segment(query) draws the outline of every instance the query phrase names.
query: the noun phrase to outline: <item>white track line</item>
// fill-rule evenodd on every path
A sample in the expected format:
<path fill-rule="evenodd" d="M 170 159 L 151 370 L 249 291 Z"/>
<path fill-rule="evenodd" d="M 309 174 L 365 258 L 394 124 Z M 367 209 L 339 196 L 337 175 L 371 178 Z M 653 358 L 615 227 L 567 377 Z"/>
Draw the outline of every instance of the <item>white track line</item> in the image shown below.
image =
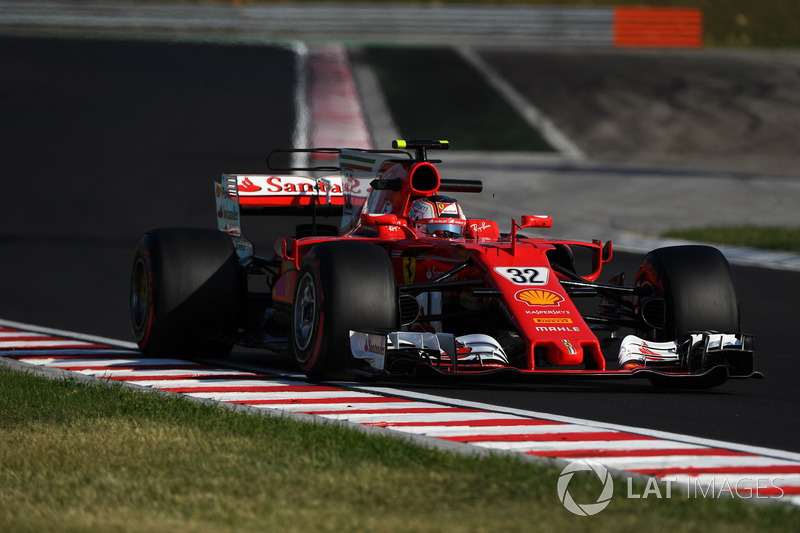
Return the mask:
<path fill-rule="evenodd" d="M 489 85 L 493 87 L 532 128 L 536 130 L 557 150 L 565 156 L 574 159 L 585 159 L 585 154 L 561 132 L 553 122 L 515 89 L 470 48 L 461 46 L 456 48 L 457 53 L 469 64 L 484 76 Z"/>

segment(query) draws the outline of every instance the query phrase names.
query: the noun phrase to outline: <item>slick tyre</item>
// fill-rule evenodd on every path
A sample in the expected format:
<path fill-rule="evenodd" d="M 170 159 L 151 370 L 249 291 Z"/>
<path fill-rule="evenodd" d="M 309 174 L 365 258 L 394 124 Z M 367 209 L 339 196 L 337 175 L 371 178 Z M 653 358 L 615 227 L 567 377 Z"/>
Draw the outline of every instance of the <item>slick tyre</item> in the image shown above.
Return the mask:
<path fill-rule="evenodd" d="M 195 228 L 170 228 L 150 231 L 141 237 L 134 256 L 131 278 L 130 307 L 132 329 L 142 354 L 151 357 L 177 357 L 191 359 L 226 356 L 231 350 L 237 327 L 243 292 L 243 277 L 233 245 L 229 237 L 219 231 Z"/>
<path fill-rule="evenodd" d="M 394 273 L 389 255 L 381 248 L 370 243 L 333 241 L 315 245 L 306 256 L 298 274 L 293 307 L 290 344 L 299 366 L 311 380 L 345 379 L 349 353 L 349 330 L 379 328 L 396 329 L 398 319 Z"/>
<path fill-rule="evenodd" d="M 715 331 L 733 333 L 741 333 L 740 304 L 729 264 L 720 251 L 712 247 L 691 245 L 660 248 L 647 254 L 638 270 L 635 285 L 651 289 L 651 298 L 639 299 L 637 304 L 641 313 L 643 305 L 651 305 L 644 313 L 649 316 L 649 324 L 660 327 L 647 328 L 639 332 L 640 336 L 653 341 L 673 341 L 689 331 Z M 659 303 L 653 306 L 653 300 Z"/>

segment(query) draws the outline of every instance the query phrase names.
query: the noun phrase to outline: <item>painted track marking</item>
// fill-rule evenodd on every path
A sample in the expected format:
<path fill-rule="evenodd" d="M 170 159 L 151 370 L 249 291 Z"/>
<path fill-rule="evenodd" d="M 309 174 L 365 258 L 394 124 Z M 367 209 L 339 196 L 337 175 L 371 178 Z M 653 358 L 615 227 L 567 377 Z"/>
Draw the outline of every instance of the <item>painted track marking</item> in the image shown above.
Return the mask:
<path fill-rule="evenodd" d="M 469 402 L 459 402 L 428 395 L 411 395 L 407 392 L 378 387 L 353 386 L 339 383 L 311 384 L 296 375 L 273 374 L 228 368 L 178 359 L 146 359 L 126 343 L 0 320 L 0 363 L 14 361 L 35 368 L 49 368 L 186 396 L 280 412 L 288 416 L 298 413 L 360 426 L 377 427 L 412 437 L 423 444 L 443 440 L 496 451 L 515 452 L 531 457 L 554 460 L 594 459 L 615 471 L 650 476 L 684 485 L 726 483 L 730 486 L 749 487 L 769 482 L 769 491 L 764 493 L 800 506 L 800 454 L 714 441 L 539 413 L 534 413 Z"/>

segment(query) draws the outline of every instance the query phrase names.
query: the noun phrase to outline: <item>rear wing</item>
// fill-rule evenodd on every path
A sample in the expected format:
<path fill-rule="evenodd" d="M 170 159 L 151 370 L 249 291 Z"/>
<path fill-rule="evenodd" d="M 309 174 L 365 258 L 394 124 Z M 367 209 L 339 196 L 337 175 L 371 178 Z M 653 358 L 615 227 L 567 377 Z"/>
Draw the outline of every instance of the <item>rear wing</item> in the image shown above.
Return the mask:
<path fill-rule="evenodd" d="M 312 178 L 296 176 L 272 176 L 272 182 L 267 182 L 271 198 L 264 197 L 263 189 L 254 192 L 252 198 L 241 188 L 246 185 L 239 184 L 240 205 L 251 212 L 267 207 L 270 213 L 282 214 L 275 209 L 282 206 L 307 207 L 313 215 L 325 215 L 324 209 L 339 209 L 335 214 L 342 215 L 341 229 L 348 227 L 357 219 L 372 189 L 371 184 L 374 179 L 379 178 L 389 168 L 398 164 L 412 164 L 414 160 L 411 154 L 396 147 L 391 150 L 377 150 L 354 148 L 277 149 L 270 153 L 267 160 L 268 168 L 278 172 L 337 172 L 324 178 Z M 296 163 L 288 166 L 279 166 L 276 161 L 289 154 Z"/>
<path fill-rule="evenodd" d="M 311 213 L 314 208 L 321 214 L 340 214 L 343 203 L 342 182 L 340 175 L 327 176 L 319 178 L 293 175 L 246 175 L 222 174 L 223 188 L 230 198 L 236 198 L 242 214 L 264 214 L 268 215 L 297 214 Z"/>
<path fill-rule="evenodd" d="M 326 216 L 341 216 L 343 203 L 342 180 L 338 175 L 316 178 L 292 175 L 247 175 L 223 174 L 220 182 L 215 183 L 217 226 L 219 230 L 231 236 L 238 255 L 243 258 L 253 256 L 253 245 L 242 235 L 241 222 L 241 215 L 273 215 Z"/>

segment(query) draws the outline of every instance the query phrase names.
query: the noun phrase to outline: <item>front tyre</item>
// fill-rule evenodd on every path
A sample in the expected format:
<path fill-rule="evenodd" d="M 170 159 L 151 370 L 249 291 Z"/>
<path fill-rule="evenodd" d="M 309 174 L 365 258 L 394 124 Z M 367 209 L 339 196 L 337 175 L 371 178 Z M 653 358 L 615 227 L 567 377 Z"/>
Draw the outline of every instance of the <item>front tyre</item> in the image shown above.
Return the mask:
<path fill-rule="evenodd" d="M 243 292 L 243 278 L 232 242 L 228 236 L 216 230 L 193 228 L 170 228 L 149 231 L 140 238 L 134 257 L 131 278 L 130 304 L 132 329 L 142 354 L 149 357 L 176 357 L 189 358 L 224 357 L 230 352 L 237 329 L 240 304 Z"/>
<path fill-rule="evenodd" d="M 641 330 L 638 334 L 648 340 L 661 341 L 673 341 L 690 331 L 715 331 L 729 333 L 741 333 L 740 305 L 730 266 L 721 252 L 712 246 L 688 245 L 656 249 L 646 255 L 637 273 L 635 285 L 649 289 L 652 296 L 638 299 L 637 306 L 651 327 Z"/>
<path fill-rule="evenodd" d="M 302 263 L 297 279 L 292 317 L 291 346 L 299 365 L 309 378 L 315 380 L 341 379 L 346 377 L 347 358 L 349 353 L 349 331 L 374 328 L 395 329 L 398 322 L 394 272 L 389 255 L 379 246 L 364 242 L 330 241 L 313 246 Z"/>

